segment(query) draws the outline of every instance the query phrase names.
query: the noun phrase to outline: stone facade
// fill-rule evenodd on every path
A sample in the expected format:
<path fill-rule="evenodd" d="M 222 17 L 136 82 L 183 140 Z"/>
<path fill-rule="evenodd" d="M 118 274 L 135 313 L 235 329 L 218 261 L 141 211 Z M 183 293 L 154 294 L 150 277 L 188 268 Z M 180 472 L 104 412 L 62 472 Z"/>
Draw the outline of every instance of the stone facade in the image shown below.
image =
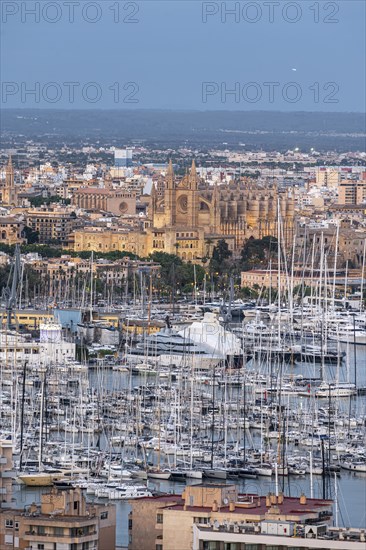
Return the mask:
<path fill-rule="evenodd" d="M 281 235 L 285 244 L 290 244 L 292 240 L 294 213 L 294 200 L 289 192 L 280 192 L 276 186 L 268 187 L 243 181 L 225 185 L 209 185 L 198 176 L 194 161 L 189 173 L 179 180 L 175 177 L 172 164 L 170 161 L 164 183 L 160 178 L 158 187 L 153 186 L 148 209 L 148 216 L 143 229 L 126 230 L 102 227 L 85 228 L 74 233 L 74 251 L 91 250 L 103 252 L 126 250 L 145 257 L 154 252 L 159 251 L 178 255 L 183 260 L 199 263 L 211 256 L 213 248 L 220 239 L 225 239 L 234 255 L 240 251 L 245 241 L 252 236 L 256 238 L 278 234 L 278 218 L 280 213 L 281 225 Z M 79 207 L 106 210 L 120 215 L 131 214 L 135 197 L 133 193 L 118 192 L 110 189 L 85 188 L 76 192 L 73 200 Z M 117 201 L 115 210 L 107 201 Z M 125 201 L 125 207 L 121 208 L 118 201 Z M 128 199 L 132 204 L 126 210 Z"/>
<path fill-rule="evenodd" d="M 147 247 L 150 252 L 158 250 L 170 253 L 176 253 L 185 260 L 199 261 L 210 253 L 210 245 L 215 245 L 218 240 L 225 239 L 234 253 L 240 250 L 249 237 L 261 238 L 267 235 L 278 235 L 278 211 L 280 215 L 283 236 L 286 243 L 291 243 L 294 214 L 294 200 L 290 193 L 278 191 L 276 186 L 270 188 L 256 184 L 241 181 L 226 185 L 207 185 L 198 175 L 193 161 L 191 169 L 180 181 L 175 177 L 171 162 L 166 173 L 164 193 L 153 191 L 151 205 L 151 226 L 147 231 Z"/>
<path fill-rule="evenodd" d="M 78 207 L 86 210 L 110 212 L 115 215 L 136 215 L 136 193 L 130 191 L 118 190 L 114 190 L 108 186 L 104 188 L 90 187 L 80 188 L 73 193 L 72 200 L 72 204 Z"/>
<path fill-rule="evenodd" d="M 17 206 L 17 192 L 14 183 L 14 170 L 11 157 L 9 157 L 8 163 L 6 167 L 5 176 L 5 182 L 1 185 L 0 189 L 1 201 L 4 205 L 9 206 Z"/>
<path fill-rule="evenodd" d="M 75 252 L 88 251 L 102 252 L 105 253 L 115 251 L 126 251 L 144 257 L 148 255 L 148 250 L 146 246 L 146 233 L 135 231 L 129 231 L 128 229 L 112 228 L 107 228 L 98 226 L 96 227 L 90 227 L 75 231 L 73 235 L 73 246 Z"/>
<path fill-rule="evenodd" d="M 19 218 L 12 216 L 0 216 L 0 243 L 8 245 L 21 244 L 24 242 L 24 238 L 22 237 L 22 233 L 24 228 L 24 224 Z"/>
<path fill-rule="evenodd" d="M 54 242 L 65 245 L 68 242 L 69 236 L 78 222 L 72 208 L 59 206 L 53 205 L 55 206 L 29 209 L 26 215 L 26 225 L 36 232 L 38 232 L 40 243 L 46 243 Z"/>

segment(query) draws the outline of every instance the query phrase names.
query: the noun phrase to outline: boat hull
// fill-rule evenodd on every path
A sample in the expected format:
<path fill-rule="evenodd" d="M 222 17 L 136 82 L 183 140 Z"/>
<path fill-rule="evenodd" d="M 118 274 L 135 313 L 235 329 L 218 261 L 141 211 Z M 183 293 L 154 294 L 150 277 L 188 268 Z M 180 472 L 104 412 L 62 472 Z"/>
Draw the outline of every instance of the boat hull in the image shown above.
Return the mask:
<path fill-rule="evenodd" d="M 203 473 L 206 478 L 221 479 L 227 479 L 227 472 L 226 470 L 212 469 L 205 469 Z"/>

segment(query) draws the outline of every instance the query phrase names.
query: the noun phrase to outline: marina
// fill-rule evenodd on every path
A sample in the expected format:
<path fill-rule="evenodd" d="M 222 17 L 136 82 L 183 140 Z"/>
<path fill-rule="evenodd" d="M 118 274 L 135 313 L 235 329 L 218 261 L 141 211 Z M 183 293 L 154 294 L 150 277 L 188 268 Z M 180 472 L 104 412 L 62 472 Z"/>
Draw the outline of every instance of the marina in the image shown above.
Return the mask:
<path fill-rule="evenodd" d="M 53 486 L 58 488 L 81 487 L 91 501 L 117 502 L 118 538 L 125 543 L 129 501 L 163 493 L 181 492 L 186 484 L 209 483 L 234 483 L 242 493 L 267 494 L 280 492 L 291 497 L 307 493 L 311 498 L 336 499 L 337 524 L 347 525 L 352 511 L 353 525 L 365 527 L 366 423 L 365 419 L 366 349 L 355 337 L 353 343 L 325 337 L 324 325 L 307 313 L 306 334 L 296 320 L 302 312 L 282 315 L 272 306 L 271 317 L 259 307 L 256 313 L 235 322 L 219 321 L 220 315 L 195 305 L 193 316 L 155 307 L 153 316 L 164 321 L 166 326 L 153 334 L 134 336 L 121 333 L 119 346 L 107 345 L 105 354 L 90 362 L 75 360 L 77 340 L 73 343 L 57 320 L 41 324 L 39 342 L 10 329 L 2 333 L 3 349 L 8 361 L 1 368 L 1 414 L 2 438 L 13 442 L 16 474 L 14 492 L 16 502 L 28 501 Z M 365 324 L 364 312 L 352 316 L 361 332 Z M 349 312 L 337 311 L 338 318 L 348 320 Z M 34 354 L 39 357 L 37 367 L 27 358 Z"/>

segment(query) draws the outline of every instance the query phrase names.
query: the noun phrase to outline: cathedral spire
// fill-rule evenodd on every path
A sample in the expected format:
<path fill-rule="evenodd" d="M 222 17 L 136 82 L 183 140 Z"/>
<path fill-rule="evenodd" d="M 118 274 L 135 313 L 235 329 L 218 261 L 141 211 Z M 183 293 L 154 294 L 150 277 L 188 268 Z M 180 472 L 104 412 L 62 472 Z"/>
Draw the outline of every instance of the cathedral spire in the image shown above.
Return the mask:
<path fill-rule="evenodd" d="M 9 188 L 13 188 L 14 186 L 14 169 L 12 159 L 10 154 L 9 157 L 8 164 L 6 165 L 5 174 L 5 186 Z"/>
<path fill-rule="evenodd" d="M 170 158 L 168 165 L 166 173 L 166 187 L 169 188 L 173 188 L 174 184 L 174 170 L 172 162 L 172 161 Z"/>
<path fill-rule="evenodd" d="M 193 158 L 189 176 L 190 184 L 190 188 L 193 189 L 197 189 L 198 185 L 198 180 L 196 166 L 195 161 Z"/>
<path fill-rule="evenodd" d="M 9 187 L 13 187 L 14 183 L 14 172 L 11 155 L 9 155 L 8 164 L 7 162 L 6 171 L 6 186 Z"/>
<path fill-rule="evenodd" d="M 104 179 L 104 187 L 107 189 L 112 189 L 112 178 L 110 172 L 107 172 Z"/>
<path fill-rule="evenodd" d="M 2 202 L 8 205 L 16 204 L 16 192 L 14 184 L 14 170 L 12 162 L 12 158 L 10 154 L 6 167 L 5 172 L 5 185 L 2 192 Z"/>
<path fill-rule="evenodd" d="M 192 162 L 190 174 L 191 174 L 191 177 L 196 177 L 197 175 L 195 160 L 193 158 Z"/>
<path fill-rule="evenodd" d="M 168 176 L 172 176 L 174 175 L 174 171 L 172 161 L 170 157 L 167 169 L 167 173 L 166 174 L 168 178 Z"/>

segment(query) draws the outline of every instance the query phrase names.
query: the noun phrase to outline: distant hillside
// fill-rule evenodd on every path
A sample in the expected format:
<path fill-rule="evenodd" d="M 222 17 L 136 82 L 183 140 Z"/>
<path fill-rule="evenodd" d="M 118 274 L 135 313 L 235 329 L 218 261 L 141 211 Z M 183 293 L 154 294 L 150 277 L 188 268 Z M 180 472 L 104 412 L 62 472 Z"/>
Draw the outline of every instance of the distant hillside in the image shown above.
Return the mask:
<path fill-rule="evenodd" d="M 190 146 L 203 148 L 221 146 L 225 143 L 229 149 L 245 144 L 246 148 L 272 150 L 286 150 L 293 147 L 306 149 L 350 151 L 365 150 L 366 123 L 364 113 L 320 113 L 298 112 L 291 113 L 275 112 L 174 111 L 142 110 L 115 111 L 111 110 L 64 110 L 8 109 L 1 112 L 1 131 L 4 145 L 9 137 L 22 135 L 26 139 L 32 139 L 50 144 L 61 142 L 73 144 L 86 141 L 94 142 L 99 139 L 101 144 L 125 143 L 134 140 L 143 140 L 146 144 L 164 147 L 174 147 L 186 144 Z"/>

